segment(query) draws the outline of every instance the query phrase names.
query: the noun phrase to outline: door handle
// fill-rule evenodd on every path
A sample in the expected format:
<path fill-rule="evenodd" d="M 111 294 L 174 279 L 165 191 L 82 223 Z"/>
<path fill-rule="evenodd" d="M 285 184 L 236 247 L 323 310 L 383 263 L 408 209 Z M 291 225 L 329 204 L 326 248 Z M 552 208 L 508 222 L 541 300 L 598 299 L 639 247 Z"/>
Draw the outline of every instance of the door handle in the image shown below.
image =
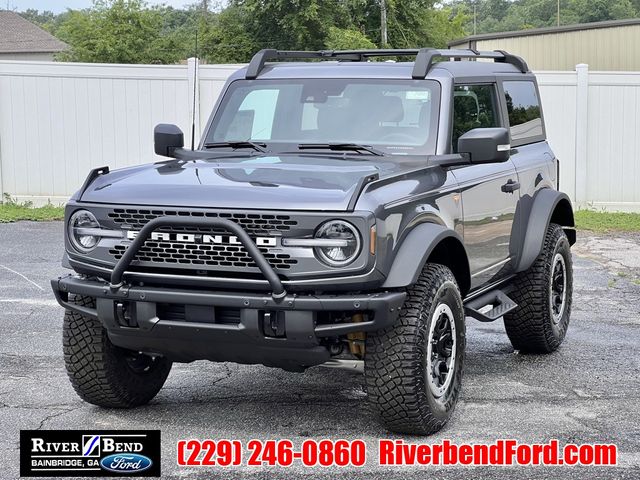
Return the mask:
<path fill-rule="evenodd" d="M 501 191 L 505 193 L 512 193 L 520 188 L 520 183 L 515 181 L 511 179 L 509 179 L 506 183 L 501 186 Z"/>

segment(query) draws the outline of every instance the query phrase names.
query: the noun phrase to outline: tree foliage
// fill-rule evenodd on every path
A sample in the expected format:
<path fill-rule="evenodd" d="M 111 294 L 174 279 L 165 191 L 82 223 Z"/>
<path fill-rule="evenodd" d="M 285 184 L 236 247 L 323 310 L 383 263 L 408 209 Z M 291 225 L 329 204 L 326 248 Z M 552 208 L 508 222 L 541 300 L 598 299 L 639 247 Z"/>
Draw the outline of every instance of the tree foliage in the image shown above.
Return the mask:
<path fill-rule="evenodd" d="M 461 9 L 472 14 L 465 26 L 468 33 L 473 33 L 473 10 L 475 4 L 476 16 L 476 34 L 520 30 L 534 28 L 554 26 L 558 23 L 557 9 L 559 0 L 453 0 L 452 6 L 454 10 Z M 640 0 L 560 0 L 560 24 L 565 25 L 631 18 L 640 16 Z"/>
<path fill-rule="evenodd" d="M 254 52 L 262 48 L 270 48 L 300 50 L 305 49 L 350 49 L 382 47 L 380 35 L 380 0 L 231 0 L 227 8 L 219 15 L 206 48 L 210 61 L 247 61 Z M 468 17 L 459 8 L 455 13 L 449 8 L 443 8 L 432 0 L 387 0 L 388 33 L 388 44 L 383 47 L 398 48 L 421 47 L 427 45 L 439 47 L 445 46 L 448 40 L 465 35 L 464 26 Z"/>
<path fill-rule="evenodd" d="M 66 18 L 55 31 L 56 35 L 72 47 L 59 55 L 61 60 L 83 62 L 126 63 L 174 63 L 183 58 L 184 46 L 180 44 L 176 31 L 165 27 L 165 21 L 168 17 L 162 8 L 151 8 L 142 0 L 95 0 L 91 9 L 69 11 Z"/>
<path fill-rule="evenodd" d="M 196 54 L 210 63 L 232 63 L 247 62 L 256 51 L 263 48 L 292 49 L 335 49 L 445 47 L 449 41 L 473 33 L 474 4 L 477 33 L 515 30 L 556 25 L 557 0 L 386 0 L 388 35 L 386 45 L 382 45 L 380 0 L 231 0 L 215 3 L 208 0 L 200 0 L 182 10 L 164 6 L 151 6 L 144 0 L 94 0 L 92 7 L 82 10 L 69 10 L 57 15 L 48 11 L 26 10 L 22 15 L 45 28 L 69 44 L 71 48 L 59 56 L 61 60 L 88 62 L 137 63 L 176 63 Z M 635 17 L 640 15 L 640 0 L 560 0 L 561 24 L 568 24 Z"/>
<path fill-rule="evenodd" d="M 218 15 L 212 24 L 207 21 L 207 28 L 202 37 L 200 52 L 202 57 L 213 63 L 235 63 L 248 62 L 253 54 L 259 49 L 258 44 L 246 27 L 250 23 L 249 12 L 241 7 L 234 5 L 230 5 Z"/>
<path fill-rule="evenodd" d="M 375 49 L 377 47 L 365 34 L 358 30 L 351 28 L 342 28 L 331 26 L 326 37 L 325 45 L 327 49 L 337 50 L 360 49 Z"/>

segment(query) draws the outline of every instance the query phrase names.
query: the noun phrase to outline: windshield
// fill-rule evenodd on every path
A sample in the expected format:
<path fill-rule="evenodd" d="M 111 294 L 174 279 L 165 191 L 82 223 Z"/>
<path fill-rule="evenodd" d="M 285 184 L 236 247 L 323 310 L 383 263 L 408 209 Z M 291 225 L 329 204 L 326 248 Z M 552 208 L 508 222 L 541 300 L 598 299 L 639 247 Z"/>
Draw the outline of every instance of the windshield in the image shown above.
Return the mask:
<path fill-rule="evenodd" d="M 355 144 L 374 147 L 388 155 L 421 155 L 434 153 L 437 125 L 439 86 L 437 82 L 426 80 L 336 79 L 287 79 L 283 80 L 239 80 L 232 83 L 224 97 L 206 136 L 205 143 L 242 142 L 250 141 L 264 144 L 272 152 L 297 151 L 302 144 Z M 322 149 L 321 145 L 313 148 Z"/>

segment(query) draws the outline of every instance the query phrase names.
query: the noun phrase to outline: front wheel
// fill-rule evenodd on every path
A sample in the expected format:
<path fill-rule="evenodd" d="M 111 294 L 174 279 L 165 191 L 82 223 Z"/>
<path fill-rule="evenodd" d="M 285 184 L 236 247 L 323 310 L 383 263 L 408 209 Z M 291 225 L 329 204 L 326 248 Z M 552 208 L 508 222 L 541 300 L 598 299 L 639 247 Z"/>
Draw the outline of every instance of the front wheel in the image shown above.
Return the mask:
<path fill-rule="evenodd" d="M 73 311 L 65 311 L 63 327 L 63 347 L 66 369 L 73 387 L 79 396 L 84 400 L 97 406 L 116 408 L 130 408 L 148 403 L 162 387 L 170 371 L 172 363 L 164 357 L 155 357 L 117 347 L 111 343 L 104 328 L 98 319 L 87 317 Z M 82 306 L 95 307 L 95 300 L 90 297 L 76 296 L 74 301 Z"/>
<path fill-rule="evenodd" d="M 454 276 L 446 266 L 427 263 L 415 285 L 408 289 L 408 296 L 398 320 L 393 326 L 367 336 L 365 359 L 365 377 L 369 403 L 384 425 L 393 432 L 424 435 L 433 433 L 441 429 L 451 417 L 460 392 L 465 351 L 465 322 L 462 298 Z"/>

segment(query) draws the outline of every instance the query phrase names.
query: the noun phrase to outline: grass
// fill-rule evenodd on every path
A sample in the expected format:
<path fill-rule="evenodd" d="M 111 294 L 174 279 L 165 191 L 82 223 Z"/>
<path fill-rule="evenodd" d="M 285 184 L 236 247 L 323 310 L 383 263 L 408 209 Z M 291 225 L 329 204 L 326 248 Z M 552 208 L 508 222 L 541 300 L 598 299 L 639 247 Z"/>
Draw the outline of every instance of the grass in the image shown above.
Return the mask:
<path fill-rule="evenodd" d="M 8 223 L 22 220 L 43 221 L 60 220 L 64 218 L 64 207 L 59 206 L 55 206 L 50 203 L 41 207 L 33 207 L 31 202 L 20 203 L 11 198 L 9 195 L 5 195 L 4 201 L 0 203 L 0 223 Z"/>
<path fill-rule="evenodd" d="M 598 233 L 615 232 L 640 232 L 640 213 L 605 212 L 589 210 L 579 210 L 575 212 L 576 229 L 581 230 L 586 230 Z"/>

